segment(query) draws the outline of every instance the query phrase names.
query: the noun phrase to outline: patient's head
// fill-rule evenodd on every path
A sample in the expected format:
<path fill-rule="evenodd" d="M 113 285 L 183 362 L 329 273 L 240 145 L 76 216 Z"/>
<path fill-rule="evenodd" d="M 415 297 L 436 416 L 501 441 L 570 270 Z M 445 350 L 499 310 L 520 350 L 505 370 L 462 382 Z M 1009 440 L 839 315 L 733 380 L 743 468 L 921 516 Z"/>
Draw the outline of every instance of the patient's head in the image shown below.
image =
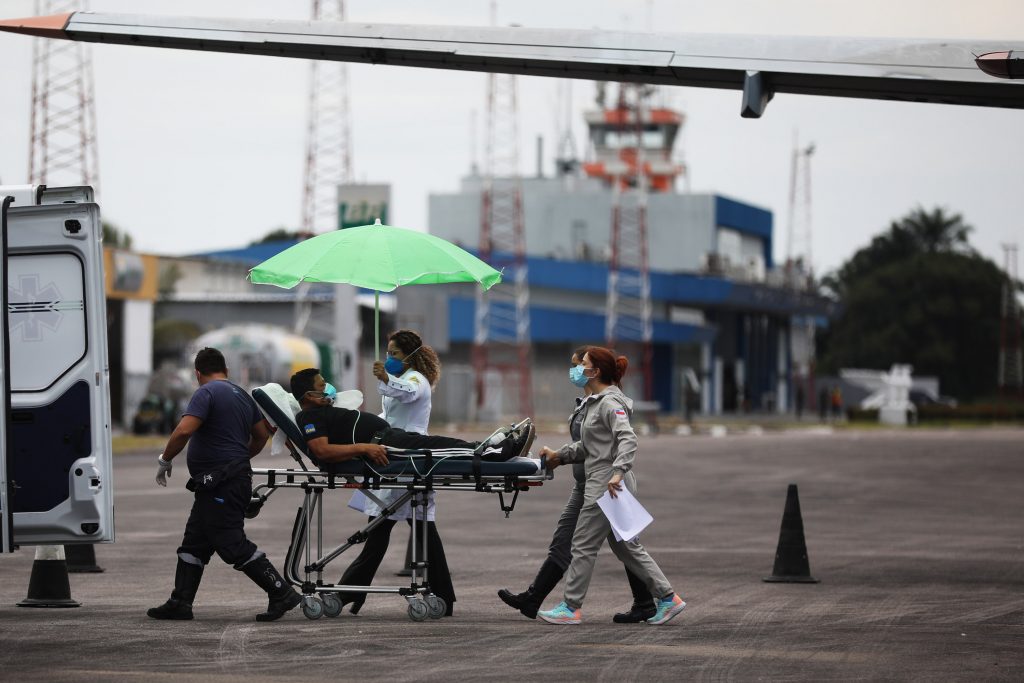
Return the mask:
<path fill-rule="evenodd" d="M 316 398 L 321 398 L 326 384 L 317 368 L 306 368 L 295 373 L 290 380 L 290 387 L 292 395 L 299 401 L 300 405 L 308 401 L 310 393 L 317 394 Z"/>

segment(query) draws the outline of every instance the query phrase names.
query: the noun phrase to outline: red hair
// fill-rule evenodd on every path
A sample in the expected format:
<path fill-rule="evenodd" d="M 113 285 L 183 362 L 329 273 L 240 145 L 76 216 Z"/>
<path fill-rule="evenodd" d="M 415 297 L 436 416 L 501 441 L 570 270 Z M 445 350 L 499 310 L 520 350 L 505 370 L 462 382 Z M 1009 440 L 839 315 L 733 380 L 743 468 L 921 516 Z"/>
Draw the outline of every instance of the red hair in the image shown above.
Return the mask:
<path fill-rule="evenodd" d="M 628 359 L 624 356 L 617 356 L 610 350 L 603 347 L 591 346 L 586 348 L 586 354 L 590 359 L 593 366 L 599 369 L 601 381 L 618 386 L 628 367 Z"/>

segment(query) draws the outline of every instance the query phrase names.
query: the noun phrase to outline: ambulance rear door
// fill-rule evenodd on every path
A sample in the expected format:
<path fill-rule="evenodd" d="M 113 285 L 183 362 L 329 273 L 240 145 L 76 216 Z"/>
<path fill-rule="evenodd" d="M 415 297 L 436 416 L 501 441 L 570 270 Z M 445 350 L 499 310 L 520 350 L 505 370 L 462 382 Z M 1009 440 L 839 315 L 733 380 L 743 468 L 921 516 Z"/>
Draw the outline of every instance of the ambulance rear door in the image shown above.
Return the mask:
<path fill-rule="evenodd" d="M 40 545 L 107 542 L 114 540 L 110 414 L 101 222 L 98 205 L 89 202 L 65 203 L 88 198 L 80 192 L 60 199 L 61 203 L 45 204 L 39 206 L 10 206 L 7 211 L 8 251 L 6 269 L 11 410 L 8 426 L 7 472 L 14 545 Z"/>
<path fill-rule="evenodd" d="M 3 391 L 3 413 L 0 422 L 0 554 L 14 551 L 13 535 L 10 480 L 8 475 L 7 454 L 9 449 L 8 434 L 8 422 L 11 412 L 11 390 L 9 380 L 9 361 L 7 340 L 9 339 L 8 316 L 3 314 L 0 330 L 0 385 Z M 6 278 L 7 264 L 7 208 L 14 200 L 0 191 L 0 281 Z M 7 311 L 7 288 L 0 292 L 0 310 Z"/>

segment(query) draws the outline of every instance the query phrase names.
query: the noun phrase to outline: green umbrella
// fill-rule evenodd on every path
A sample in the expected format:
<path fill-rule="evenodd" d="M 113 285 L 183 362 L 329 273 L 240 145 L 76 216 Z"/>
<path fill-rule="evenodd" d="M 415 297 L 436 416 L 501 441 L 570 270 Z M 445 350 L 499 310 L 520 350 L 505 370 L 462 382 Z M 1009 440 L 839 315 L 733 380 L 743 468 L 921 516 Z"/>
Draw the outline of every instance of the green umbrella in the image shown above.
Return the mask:
<path fill-rule="evenodd" d="M 291 288 L 301 282 L 320 283 L 344 283 L 375 290 L 375 357 L 379 360 L 379 291 L 390 292 L 402 285 L 475 282 L 487 289 L 501 281 L 501 274 L 473 255 L 443 239 L 429 234 L 380 224 L 379 218 L 375 224 L 334 231 L 300 242 L 251 269 L 249 275 L 251 282 Z"/>

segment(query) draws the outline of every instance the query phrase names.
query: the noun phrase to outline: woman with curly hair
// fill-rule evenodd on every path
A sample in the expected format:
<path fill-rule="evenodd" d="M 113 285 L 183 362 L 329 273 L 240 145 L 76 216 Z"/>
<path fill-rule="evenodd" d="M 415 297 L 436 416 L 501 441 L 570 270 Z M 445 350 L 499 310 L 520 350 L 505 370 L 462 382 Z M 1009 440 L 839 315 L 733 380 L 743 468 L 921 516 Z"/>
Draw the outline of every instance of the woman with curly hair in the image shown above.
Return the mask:
<path fill-rule="evenodd" d="M 382 397 L 382 416 L 391 427 L 427 435 L 431 410 L 431 394 L 441 375 L 441 363 L 435 351 L 423 343 L 421 336 L 412 330 L 401 329 L 388 336 L 387 357 L 385 362 L 375 361 L 372 374 L 378 379 L 378 389 Z M 407 502 L 388 519 L 371 531 L 360 554 L 348 568 L 339 583 L 343 585 L 370 585 L 388 548 L 391 532 L 397 520 L 404 519 L 412 525 L 411 505 Z M 452 616 L 455 597 L 443 545 L 435 524 L 435 497 L 431 491 L 427 510 L 429 579 L 432 592 L 447 604 L 446 616 Z M 343 604 L 352 602 L 351 613 L 358 613 L 367 595 L 363 593 L 340 593 Z M 404 492 L 396 490 L 381 490 L 374 493 L 387 506 Z M 381 507 L 367 497 L 363 510 L 372 520 L 381 514 Z"/>

